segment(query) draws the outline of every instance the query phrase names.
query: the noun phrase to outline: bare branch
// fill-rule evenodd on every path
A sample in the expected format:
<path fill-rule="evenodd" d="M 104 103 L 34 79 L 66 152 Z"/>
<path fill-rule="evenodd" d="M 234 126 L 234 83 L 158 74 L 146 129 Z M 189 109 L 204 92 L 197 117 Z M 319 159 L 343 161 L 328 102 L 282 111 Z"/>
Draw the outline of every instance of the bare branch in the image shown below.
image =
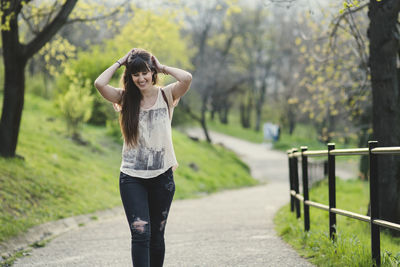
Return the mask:
<path fill-rule="evenodd" d="M 111 13 L 100 16 L 88 18 L 80 18 L 72 19 L 67 21 L 66 24 L 70 24 L 78 22 L 86 22 L 99 21 L 112 16 L 118 13 L 118 11 L 117 9 L 112 12 Z"/>
<path fill-rule="evenodd" d="M 57 3 L 56 1 L 53 6 L 53 7 L 48 14 L 46 24 L 44 25 L 48 25 L 49 24 L 52 17 L 56 9 Z"/>
<path fill-rule="evenodd" d="M 71 19 L 66 22 L 66 24 L 70 24 L 78 22 L 86 22 L 99 21 L 109 17 L 111 17 L 118 13 L 119 12 L 119 8 L 129 3 L 129 1 L 127 0 L 126 1 L 122 3 L 113 10 L 107 14 L 100 16 L 88 18 L 81 18 Z"/>
<path fill-rule="evenodd" d="M 35 30 L 33 26 L 30 22 L 29 19 L 25 16 L 24 12 L 22 12 L 20 13 L 23 20 L 24 20 L 28 27 L 31 32 L 36 35 L 36 33 L 37 35 L 39 31 L 36 28 Z"/>
<path fill-rule="evenodd" d="M 364 69 L 368 69 L 368 54 L 367 56 L 364 49 L 365 47 L 365 43 L 360 32 L 359 31 L 352 15 L 350 15 L 351 21 L 351 22 L 346 18 L 345 20 L 347 21 L 353 34 L 352 34 L 356 41 L 356 42 L 358 49 L 357 51 L 361 58 Z"/>
<path fill-rule="evenodd" d="M 348 15 L 350 15 L 363 9 L 368 6 L 368 3 L 365 4 L 360 6 L 354 9 L 347 9 L 344 13 L 333 19 L 333 21 L 337 21 L 334 24 L 334 26 L 330 35 L 330 37 L 332 37 L 337 34 L 336 33 L 342 19 L 343 19 Z"/>
<path fill-rule="evenodd" d="M 66 22 L 68 17 L 77 3 L 77 0 L 67 0 L 61 8 L 57 15 L 50 24 L 46 25 L 41 32 L 39 32 L 36 36 L 31 42 L 24 46 L 24 50 L 23 53 L 26 58 L 30 58 L 32 56 L 44 46 L 58 31 Z"/>

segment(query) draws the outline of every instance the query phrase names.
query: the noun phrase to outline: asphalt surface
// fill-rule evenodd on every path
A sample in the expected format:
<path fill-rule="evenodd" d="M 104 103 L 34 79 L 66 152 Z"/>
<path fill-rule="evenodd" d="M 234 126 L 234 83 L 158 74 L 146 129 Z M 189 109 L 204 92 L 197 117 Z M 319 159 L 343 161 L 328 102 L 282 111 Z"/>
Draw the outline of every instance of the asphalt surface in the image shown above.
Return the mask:
<path fill-rule="evenodd" d="M 197 199 L 179 200 L 173 201 L 166 228 L 166 254 L 164 266 L 313 266 L 302 258 L 288 245 L 279 238 L 274 230 L 273 218 L 276 211 L 283 205 L 289 201 L 287 159 L 287 154 L 271 150 L 265 145 L 255 144 L 219 134 L 212 133 L 213 141 L 233 150 L 249 165 L 253 176 L 263 182 L 258 186 L 224 191 Z M 86 225 L 72 229 L 53 238 L 45 247 L 34 249 L 25 257 L 18 259 L 13 266 L 131 266 L 130 251 L 130 233 L 122 207 L 113 210 L 112 215 Z M 199 131 L 193 130 L 189 135 L 200 135 Z"/>

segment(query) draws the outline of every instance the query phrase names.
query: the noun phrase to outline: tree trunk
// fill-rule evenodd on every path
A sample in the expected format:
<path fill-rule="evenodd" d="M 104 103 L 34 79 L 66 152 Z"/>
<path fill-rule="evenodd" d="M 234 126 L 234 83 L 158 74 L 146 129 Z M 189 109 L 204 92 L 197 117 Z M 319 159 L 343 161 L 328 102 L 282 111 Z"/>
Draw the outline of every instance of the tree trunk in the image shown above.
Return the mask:
<path fill-rule="evenodd" d="M 398 146 L 400 143 L 400 116 L 399 77 L 396 64 L 399 45 L 397 38 L 398 34 L 396 27 L 397 20 L 400 7 L 400 1 L 396 0 L 387 0 L 379 2 L 375 0 L 371 0 L 369 4 L 369 10 L 368 15 L 370 19 L 368 34 L 370 42 L 370 60 L 373 106 L 372 110 L 373 116 L 373 138 L 378 141 L 378 146 Z M 379 174 L 379 201 L 380 217 L 391 222 L 400 223 L 400 179 L 400 161 L 394 156 L 378 156 Z"/>
<path fill-rule="evenodd" d="M 272 63 L 271 61 L 268 61 L 266 65 L 265 66 L 265 75 L 262 80 L 262 82 L 260 88 L 260 94 L 256 104 L 256 124 L 255 129 L 258 133 L 261 129 L 261 121 L 262 109 L 265 101 L 265 97 L 267 88 L 267 78 L 269 74 Z"/>
<path fill-rule="evenodd" d="M 204 96 L 203 99 L 202 107 L 201 112 L 201 125 L 203 129 L 204 134 L 208 143 L 212 143 L 212 141 L 209 135 L 206 120 L 206 116 L 207 106 L 208 96 Z"/>
<path fill-rule="evenodd" d="M 9 8 L 5 8 L 5 1 L 1 1 L 1 8 L 2 12 L 1 19 L 1 23 L 3 26 L 7 18 L 10 14 L 9 29 L 1 29 L 3 49 L 3 57 L 5 69 L 4 94 L 2 112 L 0 124 L 0 156 L 5 157 L 14 157 L 16 149 L 23 107 L 24 101 L 25 79 L 24 71 L 28 59 L 40 50 L 57 32 L 66 22 L 69 15 L 76 4 L 77 0 L 66 0 L 58 13 L 51 22 L 44 27 L 28 44 L 22 45 L 19 40 L 18 16 L 23 6 L 21 1 L 7 1 Z"/>
<path fill-rule="evenodd" d="M 241 124 L 243 128 L 250 128 L 250 111 L 249 107 L 251 106 L 249 102 L 247 105 L 245 103 L 241 103 L 240 108 L 240 110 Z"/>
<path fill-rule="evenodd" d="M 24 71 L 26 64 L 26 59 L 21 55 L 22 47 L 19 43 L 18 38 L 18 32 L 17 19 L 13 18 L 10 22 L 11 31 L 2 31 L 3 48 L 4 74 L 4 92 L 2 114 L 0 124 L 0 156 L 5 157 L 14 157 L 16 149 L 20 124 L 24 102 L 24 96 L 25 80 Z"/>
<path fill-rule="evenodd" d="M 295 115 L 292 107 L 289 107 L 288 117 L 289 131 L 289 135 L 292 135 L 295 129 L 296 123 Z"/>
<path fill-rule="evenodd" d="M 215 113 L 216 111 L 213 107 L 212 110 L 210 112 L 210 117 L 211 121 L 214 121 L 215 119 Z"/>
<path fill-rule="evenodd" d="M 12 64 L 5 64 L 5 72 L 4 93 L 2 113 L 0 125 L 0 155 L 4 157 L 14 157 L 18 140 L 18 136 L 24 101 L 24 90 L 25 86 L 24 83 L 25 79 L 24 74 L 24 67 L 23 63 L 14 63 Z"/>
<path fill-rule="evenodd" d="M 251 112 L 253 109 L 252 95 L 250 93 L 247 98 L 247 103 L 243 103 L 243 108 L 242 106 L 243 112 L 243 122 L 242 124 L 243 128 L 251 128 Z"/>
<path fill-rule="evenodd" d="M 223 106 L 220 108 L 219 113 L 219 118 L 221 123 L 224 124 L 228 124 L 228 116 L 230 107 L 228 102 L 227 104 L 227 101 L 224 101 Z"/>
<path fill-rule="evenodd" d="M 258 133 L 261 129 L 261 120 L 262 110 L 264 103 L 266 91 L 267 83 L 266 85 L 266 80 L 264 77 L 260 90 L 260 95 L 258 99 L 257 98 L 256 109 L 256 122 L 255 129 Z"/>

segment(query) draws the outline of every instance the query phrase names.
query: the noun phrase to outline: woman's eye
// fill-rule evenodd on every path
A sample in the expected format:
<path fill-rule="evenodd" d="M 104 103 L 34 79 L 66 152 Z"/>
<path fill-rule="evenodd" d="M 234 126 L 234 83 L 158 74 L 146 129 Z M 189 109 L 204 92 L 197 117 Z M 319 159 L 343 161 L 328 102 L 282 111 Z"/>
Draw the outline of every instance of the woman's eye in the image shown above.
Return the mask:
<path fill-rule="evenodd" d="M 146 75 L 147 75 L 147 72 L 144 72 L 141 74 Z"/>

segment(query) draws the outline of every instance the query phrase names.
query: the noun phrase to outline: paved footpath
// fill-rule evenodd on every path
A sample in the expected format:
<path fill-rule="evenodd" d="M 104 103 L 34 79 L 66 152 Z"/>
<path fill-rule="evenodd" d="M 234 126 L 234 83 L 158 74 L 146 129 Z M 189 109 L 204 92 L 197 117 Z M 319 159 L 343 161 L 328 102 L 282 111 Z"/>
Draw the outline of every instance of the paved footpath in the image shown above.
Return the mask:
<path fill-rule="evenodd" d="M 166 230 L 166 256 L 164 266 L 263 266 L 313 266 L 304 259 L 298 256 L 296 252 L 279 238 L 274 231 L 273 216 L 280 207 L 289 201 L 287 159 L 285 153 L 273 151 L 262 145 L 255 144 L 218 134 L 212 133 L 213 142 L 220 143 L 236 152 L 250 167 L 253 176 L 263 182 L 268 182 L 258 186 L 220 192 L 199 199 L 175 200 L 172 205 Z M 16 260 L 15 266 L 131 266 L 130 251 L 130 232 L 121 207 L 114 216 L 67 232 L 56 237 L 43 248 L 34 249 L 29 256 Z M 191 135 L 198 134 L 195 130 Z"/>

